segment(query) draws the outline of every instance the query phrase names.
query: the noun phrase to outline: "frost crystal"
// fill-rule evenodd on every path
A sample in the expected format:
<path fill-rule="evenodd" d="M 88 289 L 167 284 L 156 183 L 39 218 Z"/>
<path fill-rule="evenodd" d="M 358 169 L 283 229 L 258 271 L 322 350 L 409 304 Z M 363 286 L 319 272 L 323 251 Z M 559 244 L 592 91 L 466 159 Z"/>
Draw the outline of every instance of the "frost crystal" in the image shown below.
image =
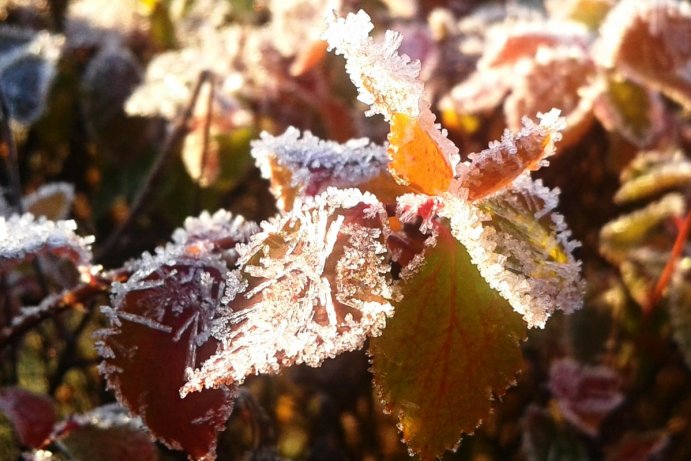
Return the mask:
<path fill-rule="evenodd" d="M 423 83 L 418 79 L 420 71 L 420 61 L 412 61 L 407 55 L 399 55 L 397 52 L 403 37 L 395 31 L 387 31 L 383 43 L 377 43 L 368 35 L 374 28 L 369 17 L 363 10 L 355 14 L 351 13 L 345 18 L 337 18 L 331 21 L 323 37 L 327 42 L 330 50 L 334 49 L 346 58 L 346 70 L 359 91 L 359 100 L 372 107 L 366 115 L 382 114 L 388 121 L 394 113 L 400 112 L 412 117 L 418 117 L 420 113 L 420 104 L 424 95 Z"/>
<path fill-rule="evenodd" d="M 188 383 L 181 394 L 227 383 L 241 383 L 249 375 L 259 373 L 276 373 L 281 367 L 302 363 L 317 367 L 324 359 L 361 347 L 367 337 L 379 334 L 385 325 L 386 317 L 393 315 L 393 306 L 388 302 L 398 296 L 391 283 L 385 245 L 386 215 L 382 205 L 371 195 L 352 189 L 342 190 L 331 188 L 324 193 L 297 203 L 293 211 L 284 218 L 263 223 L 263 231 L 253 236 L 248 244 L 239 248 L 241 273 L 249 287 L 231 303 L 232 313 L 215 321 L 212 334 L 223 343 L 222 350 L 205 362 L 201 369 L 191 370 Z"/>
<path fill-rule="evenodd" d="M 81 265 L 89 264 L 91 257 L 90 245 L 95 241 L 93 237 L 80 237 L 75 232 L 77 226 L 74 221 L 51 221 L 44 218 L 36 218 L 31 214 L 27 213 L 21 216 L 16 214 L 8 218 L 0 217 L 0 265 L 9 262 L 17 262 L 40 253 L 46 252 L 66 257 L 75 263 Z"/>
<path fill-rule="evenodd" d="M 550 190 L 539 181 L 535 181 L 526 173 L 516 179 L 510 188 L 494 196 L 472 204 L 449 195 L 440 214 L 450 220 L 454 236 L 464 245 L 483 276 L 493 288 L 509 301 L 515 311 L 523 315 L 529 327 L 543 327 L 550 314 L 557 309 L 569 313 L 581 308 L 584 287 L 580 274 L 580 262 L 575 259 L 572 252 L 580 243 L 573 241 L 561 215 L 553 212 L 558 200 L 558 190 Z"/>
<path fill-rule="evenodd" d="M 389 160 L 384 146 L 372 144 L 367 138 L 349 140 L 344 144 L 321 140 L 307 131 L 300 137 L 300 131 L 290 126 L 282 135 L 275 137 L 263 131 L 259 140 L 252 141 L 252 154 L 264 178 L 272 180 L 271 191 L 277 199 L 279 209 L 289 209 L 295 194 L 287 189 L 297 190 L 298 195 L 317 195 L 329 186 L 340 187 L 353 187 L 375 177 L 384 171 Z"/>
<path fill-rule="evenodd" d="M 234 216 L 226 210 L 218 210 L 212 215 L 206 211 L 201 213 L 199 217 L 187 217 L 184 223 L 184 227 L 175 230 L 172 236 L 173 243 L 180 245 L 188 245 L 211 246 L 211 249 L 227 251 L 233 262 L 237 256 L 234 248 L 237 243 L 248 241 L 251 236 L 260 230 L 255 222 L 245 220 L 242 216 Z"/>

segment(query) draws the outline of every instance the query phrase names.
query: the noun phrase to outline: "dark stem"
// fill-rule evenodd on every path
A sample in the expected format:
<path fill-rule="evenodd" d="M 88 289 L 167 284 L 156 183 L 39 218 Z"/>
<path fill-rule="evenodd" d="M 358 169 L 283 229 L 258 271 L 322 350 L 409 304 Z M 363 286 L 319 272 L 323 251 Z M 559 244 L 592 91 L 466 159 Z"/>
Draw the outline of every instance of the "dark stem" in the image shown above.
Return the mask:
<path fill-rule="evenodd" d="M 174 124 L 155 159 L 153 164 L 131 205 L 128 215 L 108 237 L 95 256 L 95 261 L 102 261 L 108 258 L 117 248 L 121 238 L 130 228 L 134 221 L 149 202 L 155 186 L 160 178 L 167 160 L 187 134 L 188 126 L 202 86 L 212 75 L 209 71 L 204 71 L 200 75 L 193 90 L 190 100 L 185 110 Z"/>
<path fill-rule="evenodd" d="M 47 297 L 38 307 L 36 311 L 14 320 L 13 324 L 3 327 L 0 331 L 0 352 L 9 345 L 16 343 L 24 334 L 33 329 L 46 319 L 52 318 L 64 311 L 79 306 L 88 306 L 90 300 L 109 291 L 113 282 L 126 280 L 127 274 L 124 270 L 104 276 L 94 277 L 89 282 L 80 284 L 73 288 L 59 294 Z"/>

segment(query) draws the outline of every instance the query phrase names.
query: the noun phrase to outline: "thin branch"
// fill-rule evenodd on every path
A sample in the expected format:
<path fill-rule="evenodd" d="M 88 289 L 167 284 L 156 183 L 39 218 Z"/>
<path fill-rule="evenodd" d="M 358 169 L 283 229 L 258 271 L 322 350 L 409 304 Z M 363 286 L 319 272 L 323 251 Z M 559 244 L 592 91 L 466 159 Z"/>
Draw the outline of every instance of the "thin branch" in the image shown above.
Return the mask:
<path fill-rule="evenodd" d="M 131 204 L 128 216 L 108 237 L 105 242 L 96 253 L 95 260 L 102 261 L 112 254 L 117 248 L 121 238 L 129 229 L 135 220 L 149 202 L 155 186 L 159 179 L 169 158 L 187 134 L 189 122 L 191 118 L 203 84 L 212 77 L 212 72 L 204 71 L 200 75 L 196 83 L 186 109 L 177 120 L 165 140 L 137 195 Z"/>
<path fill-rule="evenodd" d="M 691 210 L 678 226 L 678 232 L 668 260 L 659 278 L 653 291 L 649 297 L 648 303 L 644 307 L 644 312 L 647 314 L 655 307 L 662 298 L 664 290 L 668 285 L 671 279 L 678 261 L 681 257 L 687 238 L 691 229 Z"/>
<path fill-rule="evenodd" d="M 0 329 L 0 351 L 19 340 L 19 338 L 45 320 L 51 318 L 68 309 L 84 306 L 93 298 L 108 292 L 113 282 L 125 280 L 127 276 L 126 272 L 122 271 L 109 274 L 105 276 L 93 277 L 89 282 L 80 284 L 75 287 L 58 294 L 47 297 L 40 304 L 21 316 L 14 319 L 10 325 Z"/>

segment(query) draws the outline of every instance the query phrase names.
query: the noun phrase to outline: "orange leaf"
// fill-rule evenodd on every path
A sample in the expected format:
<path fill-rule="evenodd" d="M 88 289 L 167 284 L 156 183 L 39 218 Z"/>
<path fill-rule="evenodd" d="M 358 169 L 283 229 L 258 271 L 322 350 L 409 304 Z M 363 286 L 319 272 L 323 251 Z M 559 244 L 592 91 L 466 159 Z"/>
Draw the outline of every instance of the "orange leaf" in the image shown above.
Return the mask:
<path fill-rule="evenodd" d="M 391 130 L 388 137 L 389 141 L 388 153 L 391 159 L 389 170 L 399 183 L 409 186 L 413 190 L 430 195 L 436 195 L 448 190 L 453 176 L 453 172 L 445 154 L 424 128 L 420 126 L 419 119 L 411 117 L 401 113 L 395 113 L 391 119 Z"/>

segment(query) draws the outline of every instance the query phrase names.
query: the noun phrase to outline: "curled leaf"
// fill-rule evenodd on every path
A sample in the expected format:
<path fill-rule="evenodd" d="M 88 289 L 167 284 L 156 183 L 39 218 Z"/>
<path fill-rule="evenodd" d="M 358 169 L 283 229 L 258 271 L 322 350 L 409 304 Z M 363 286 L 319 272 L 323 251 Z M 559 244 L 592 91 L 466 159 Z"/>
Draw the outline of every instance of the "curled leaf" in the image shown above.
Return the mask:
<path fill-rule="evenodd" d="M 655 151 L 641 152 L 621 174 L 622 185 L 614 196 L 615 203 L 622 204 L 652 197 L 673 188 L 687 187 L 691 182 L 691 163 L 680 150 L 670 151 Z"/>
<path fill-rule="evenodd" d="M 606 129 L 619 132 L 629 141 L 642 148 L 651 144 L 660 134 L 664 128 L 664 108 L 662 100 L 658 93 L 617 76 L 611 76 L 603 83 L 604 89 L 597 98 L 594 107 L 594 113 Z"/>

